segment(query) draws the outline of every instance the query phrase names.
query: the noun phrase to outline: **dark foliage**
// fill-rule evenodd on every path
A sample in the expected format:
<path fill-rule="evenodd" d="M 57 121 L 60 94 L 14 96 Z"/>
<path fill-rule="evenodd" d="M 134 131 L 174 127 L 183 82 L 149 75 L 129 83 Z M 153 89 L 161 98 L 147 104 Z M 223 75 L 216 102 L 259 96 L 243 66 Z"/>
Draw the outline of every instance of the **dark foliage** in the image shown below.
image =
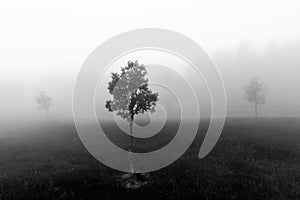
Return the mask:
<path fill-rule="evenodd" d="M 111 80 L 108 84 L 108 91 L 113 96 L 112 100 L 107 100 L 105 107 L 111 112 L 116 111 L 118 115 L 125 119 L 129 120 L 133 120 L 134 116 L 135 115 L 149 111 L 153 112 L 155 107 L 158 100 L 158 93 L 154 93 L 149 89 L 148 84 L 148 80 L 145 76 L 147 75 L 147 70 L 143 64 L 140 65 L 137 61 L 133 62 L 129 61 L 127 66 L 121 68 L 121 73 L 112 73 Z"/>

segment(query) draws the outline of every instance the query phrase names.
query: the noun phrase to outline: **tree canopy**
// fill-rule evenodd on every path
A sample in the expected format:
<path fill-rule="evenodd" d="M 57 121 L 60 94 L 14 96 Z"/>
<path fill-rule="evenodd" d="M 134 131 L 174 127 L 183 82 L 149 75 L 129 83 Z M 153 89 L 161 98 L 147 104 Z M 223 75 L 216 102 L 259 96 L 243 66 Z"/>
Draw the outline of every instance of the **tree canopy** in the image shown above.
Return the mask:
<path fill-rule="evenodd" d="M 105 107 L 111 112 L 116 111 L 118 115 L 125 119 L 129 121 L 134 119 L 134 115 L 148 111 L 153 112 L 155 111 L 156 102 L 158 101 L 158 93 L 154 93 L 149 89 L 148 84 L 149 80 L 146 78 L 147 72 L 146 68 L 143 64 L 139 64 L 138 61 L 133 62 L 129 60 L 127 66 L 121 68 L 121 73 L 111 73 L 111 81 L 109 81 L 107 89 L 112 96 L 112 100 L 107 100 Z"/>
<path fill-rule="evenodd" d="M 36 102 L 38 106 L 39 109 L 41 110 L 45 110 L 47 115 L 48 121 L 49 119 L 49 115 L 48 110 L 50 106 L 51 108 L 52 104 L 52 98 L 48 96 L 48 95 L 43 92 L 40 92 L 39 96 L 37 97 L 36 98 Z"/>
<path fill-rule="evenodd" d="M 264 83 L 259 81 L 257 78 L 250 80 L 250 84 L 244 87 L 245 93 L 245 98 L 251 103 L 261 104 L 265 104 L 266 95 L 265 97 L 266 90 L 264 86 Z"/>

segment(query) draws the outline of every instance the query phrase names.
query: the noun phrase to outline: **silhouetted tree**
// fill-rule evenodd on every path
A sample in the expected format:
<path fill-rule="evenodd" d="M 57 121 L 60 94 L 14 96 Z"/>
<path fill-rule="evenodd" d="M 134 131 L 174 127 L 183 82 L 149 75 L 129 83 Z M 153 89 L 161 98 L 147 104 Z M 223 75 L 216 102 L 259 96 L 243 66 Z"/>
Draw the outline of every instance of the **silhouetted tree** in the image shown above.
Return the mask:
<path fill-rule="evenodd" d="M 255 78 L 250 81 L 249 85 L 244 86 L 245 94 L 245 100 L 246 98 L 249 102 L 254 104 L 255 110 L 255 115 L 257 118 L 257 108 L 258 104 L 265 104 L 266 94 L 266 88 L 264 87 L 264 83 L 259 81 L 257 78 Z"/>
<path fill-rule="evenodd" d="M 40 92 L 39 96 L 37 97 L 36 98 L 36 103 L 38 104 L 38 108 L 41 110 L 45 110 L 47 117 L 48 121 L 50 119 L 49 117 L 49 113 L 48 111 L 49 109 L 52 105 L 52 98 L 51 98 L 43 92 Z"/>
<path fill-rule="evenodd" d="M 137 62 L 138 61 L 133 62 L 129 61 L 126 67 L 121 67 L 121 73 L 111 73 L 111 80 L 108 84 L 108 92 L 112 95 L 112 99 L 106 101 L 105 107 L 111 112 L 116 111 L 116 114 L 127 120 L 129 122 L 130 130 L 129 162 L 130 168 L 131 173 L 134 173 L 134 169 L 132 160 L 133 132 L 133 124 L 135 115 L 149 111 L 154 113 L 156 104 L 158 100 L 158 93 L 153 93 L 148 87 L 148 80 L 145 76 L 147 75 L 147 71 L 144 65 Z"/>

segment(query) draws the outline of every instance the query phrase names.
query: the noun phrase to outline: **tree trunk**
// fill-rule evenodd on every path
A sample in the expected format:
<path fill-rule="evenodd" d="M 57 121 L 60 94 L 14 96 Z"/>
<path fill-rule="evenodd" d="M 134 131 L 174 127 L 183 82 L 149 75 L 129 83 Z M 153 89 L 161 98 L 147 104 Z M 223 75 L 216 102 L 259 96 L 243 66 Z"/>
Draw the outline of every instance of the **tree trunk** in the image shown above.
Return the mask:
<path fill-rule="evenodd" d="M 257 103 L 255 101 L 255 117 L 257 117 L 258 116 L 257 111 Z"/>
<path fill-rule="evenodd" d="M 134 173 L 134 169 L 132 157 L 133 143 L 133 122 L 134 118 L 132 117 L 131 116 L 130 127 L 130 144 L 128 153 L 129 163 L 129 168 L 131 173 Z"/>
<path fill-rule="evenodd" d="M 48 109 L 45 109 L 48 121 L 50 120 L 49 116 Z"/>

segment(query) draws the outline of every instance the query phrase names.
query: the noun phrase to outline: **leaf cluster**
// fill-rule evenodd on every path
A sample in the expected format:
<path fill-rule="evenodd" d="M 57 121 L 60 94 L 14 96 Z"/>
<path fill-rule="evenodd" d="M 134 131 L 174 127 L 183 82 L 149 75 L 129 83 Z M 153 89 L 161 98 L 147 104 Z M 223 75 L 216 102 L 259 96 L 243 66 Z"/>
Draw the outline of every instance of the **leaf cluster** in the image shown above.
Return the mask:
<path fill-rule="evenodd" d="M 133 120 L 134 115 L 148 111 L 154 112 L 154 109 L 158 100 L 158 93 L 153 93 L 149 88 L 148 84 L 149 80 L 146 78 L 147 72 L 146 68 L 143 64 L 139 64 L 137 61 L 133 62 L 128 60 L 127 66 L 121 68 L 121 73 L 111 73 L 111 81 L 109 81 L 107 89 L 112 96 L 112 99 L 106 101 L 105 107 L 111 112 L 116 111 L 117 115 L 118 115 L 125 119 L 129 120 Z"/>

